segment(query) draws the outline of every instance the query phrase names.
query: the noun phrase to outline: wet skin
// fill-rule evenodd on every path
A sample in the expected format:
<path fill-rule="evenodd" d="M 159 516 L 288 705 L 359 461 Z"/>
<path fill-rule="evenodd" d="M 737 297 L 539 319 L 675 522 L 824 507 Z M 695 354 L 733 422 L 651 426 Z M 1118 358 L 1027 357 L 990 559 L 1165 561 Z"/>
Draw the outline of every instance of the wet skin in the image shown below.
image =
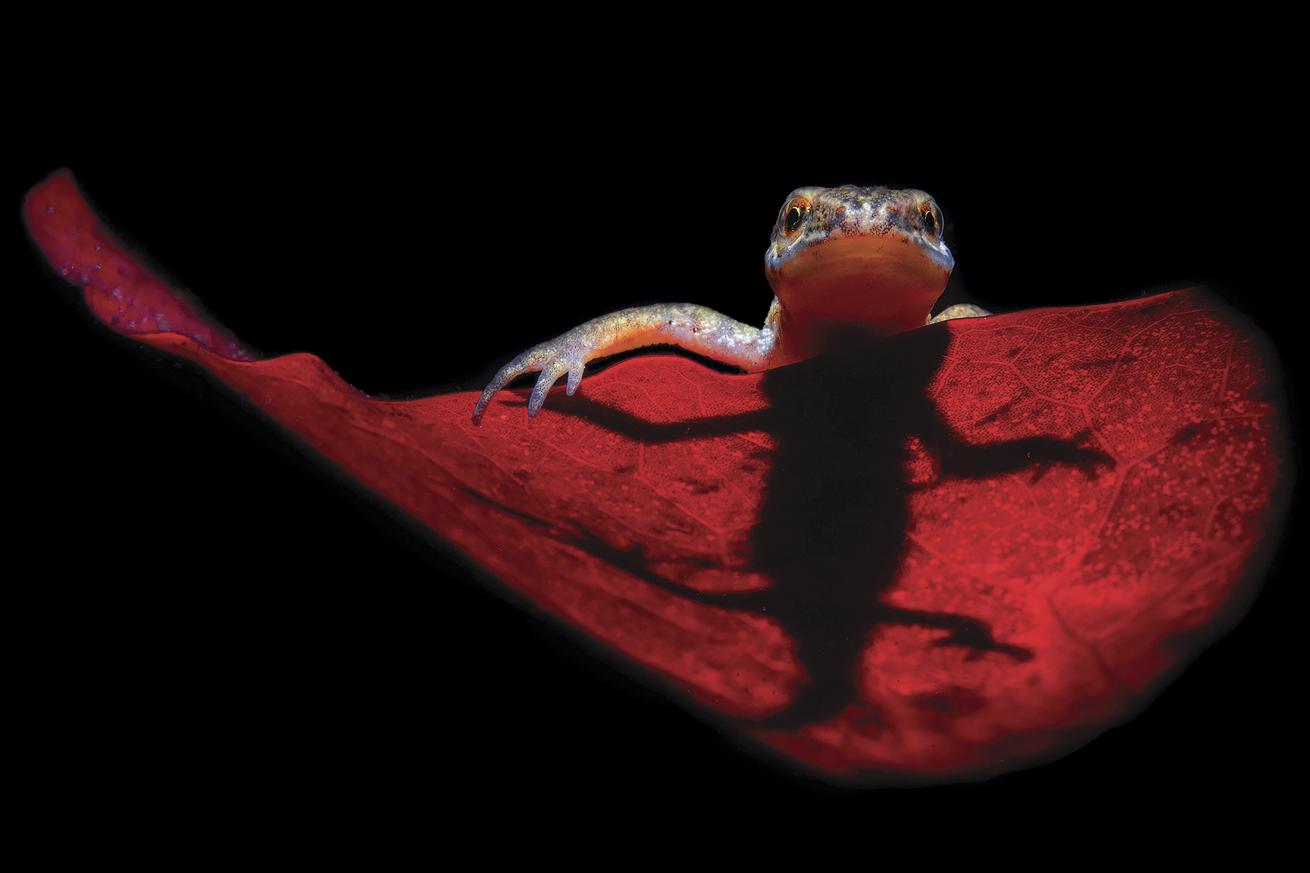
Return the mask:
<path fill-rule="evenodd" d="M 622 310 L 591 320 L 518 356 L 498 371 L 477 401 L 472 419 L 477 423 L 494 395 L 521 374 L 540 373 L 528 404 L 528 416 L 536 416 L 557 379 L 567 376 L 566 394 L 575 394 L 588 361 L 644 346 L 671 344 L 753 373 L 804 360 L 824 352 L 835 333 L 852 327 L 887 336 L 946 319 L 989 315 L 973 305 L 952 306 L 934 318 L 929 316 L 953 269 L 954 258 L 942 239 L 943 213 L 926 192 L 875 187 L 842 186 L 834 188 L 807 187 L 792 191 L 779 212 L 765 258 L 766 273 L 775 296 L 762 327 L 756 328 L 699 305 L 684 303 L 659 304 Z"/>

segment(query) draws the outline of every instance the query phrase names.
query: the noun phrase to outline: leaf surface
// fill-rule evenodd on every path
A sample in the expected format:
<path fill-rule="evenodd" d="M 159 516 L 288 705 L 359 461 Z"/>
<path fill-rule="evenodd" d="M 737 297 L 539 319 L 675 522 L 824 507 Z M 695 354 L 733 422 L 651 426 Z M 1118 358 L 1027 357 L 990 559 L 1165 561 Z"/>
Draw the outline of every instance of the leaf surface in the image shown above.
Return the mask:
<path fill-rule="evenodd" d="M 92 214 L 70 174 L 60 171 L 29 192 L 23 211 L 30 233 L 56 270 L 81 289 L 92 312 L 110 328 L 202 367 L 321 457 L 436 534 L 528 601 L 618 655 L 733 732 L 831 775 L 862 778 L 887 772 L 937 778 L 997 772 L 1062 752 L 1133 713 L 1249 599 L 1283 519 L 1286 417 L 1270 353 L 1243 320 L 1201 290 L 1187 290 L 1127 302 L 954 321 L 884 340 L 838 339 L 830 357 L 758 375 L 724 375 L 677 356 L 633 358 L 588 377 L 575 399 L 556 388 L 538 419 L 526 418 L 524 390 L 499 394 L 479 427 L 470 422 L 475 393 L 451 393 L 400 402 L 366 397 L 309 353 L 260 360 L 130 254 Z"/>

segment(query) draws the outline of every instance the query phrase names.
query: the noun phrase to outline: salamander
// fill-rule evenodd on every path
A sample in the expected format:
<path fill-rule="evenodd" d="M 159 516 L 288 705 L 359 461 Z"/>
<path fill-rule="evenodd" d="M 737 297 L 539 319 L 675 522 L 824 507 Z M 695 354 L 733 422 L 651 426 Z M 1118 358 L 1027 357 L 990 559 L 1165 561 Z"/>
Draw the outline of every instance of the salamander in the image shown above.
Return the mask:
<path fill-rule="evenodd" d="M 943 239 L 943 215 L 935 199 L 921 190 L 846 185 L 832 188 L 804 187 L 791 192 L 778 213 L 765 256 L 766 276 L 775 295 L 762 327 L 756 328 L 694 303 L 668 303 L 624 309 L 592 320 L 518 355 L 495 374 L 475 405 L 473 420 L 478 423 L 492 397 L 521 374 L 540 373 L 527 405 L 528 416 L 537 416 L 555 382 L 566 376 L 566 395 L 576 393 L 588 361 L 640 347 L 670 344 L 752 373 L 804 360 L 822 352 L 828 337 L 836 330 L 853 325 L 888 335 L 955 318 L 988 316 L 988 312 L 969 303 L 952 306 L 935 316 L 930 315 L 954 268 L 954 258 Z"/>

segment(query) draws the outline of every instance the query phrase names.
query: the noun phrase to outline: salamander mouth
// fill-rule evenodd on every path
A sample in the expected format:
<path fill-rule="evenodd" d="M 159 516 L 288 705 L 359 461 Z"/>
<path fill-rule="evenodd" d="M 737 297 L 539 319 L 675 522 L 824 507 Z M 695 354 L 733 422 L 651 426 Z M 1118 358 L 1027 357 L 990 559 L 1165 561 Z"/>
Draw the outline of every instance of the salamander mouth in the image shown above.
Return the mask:
<path fill-rule="evenodd" d="M 954 268 L 954 257 L 941 239 L 929 239 L 916 229 L 894 228 L 870 231 L 835 228 L 800 237 L 789 243 L 781 244 L 776 241 L 768 250 L 766 260 L 771 271 L 787 269 L 785 265 L 792 261 L 803 261 L 807 257 L 838 258 L 852 253 L 867 252 L 869 257 L 906 260 L 921 259 L 935 263 L 939 268 L 949 271 Z"/>
<path fill-rule="evenodd" d="M 886 233 L 858 235 L 831 235 L 810 244 L 802 244 L 782 253 L 769 252 L 769 274 L 789 281 L 802 280 L 809 281 L 822 274 L 836 272 L 856 278 L 862 277 L 872 286 L 880 285 L 886 279 L 921 277 L 922 281 L 932 284 L 948 276 L 954 265 L 953 257 L 943 244 L 932 245 L 905 234 Z"/>
<path fill-rule="evenodd" d="M 826 320 L 877 323 L 904 328 L 919 326 L 946 285 L 953 267 L 953 258 L 944 245 L 934 246 L 903 233 L 829 236 L 817 242 L 791 249 L 778 259 L 770 249 L 767 272 L 772 287 L 787 308 Z"/>

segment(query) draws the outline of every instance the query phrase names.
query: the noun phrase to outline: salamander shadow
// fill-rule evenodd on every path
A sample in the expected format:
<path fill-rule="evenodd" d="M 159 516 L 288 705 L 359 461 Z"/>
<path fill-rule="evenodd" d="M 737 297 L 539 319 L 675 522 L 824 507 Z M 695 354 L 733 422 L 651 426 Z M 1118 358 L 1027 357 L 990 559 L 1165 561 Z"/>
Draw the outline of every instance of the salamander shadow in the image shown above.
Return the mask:
<path fill-rule="evenodd" d="M 990 652 L 1022 661 L 1033 657 L 1029 650 L 994 637 L 987 622 L 974 616 L 894 607 L 883 602 L 883 595 L 893 585 L 906 552 L 910 522 L 907 442 L 915 435 L 936 458 L 940 477 L 984 477 L 1031 469 L 1036 477 L 1051 463 L 1074 464 L 1091 477 L 1113 460 L 1082 441 L 1039 437 L 978 446 L 966 445 L 941 417 L 927 393 L 950 344 L 949 330 L 938 326 L 886 338 L 850 332 L 832 338 L 823 357 L 768 372 L 762 384 L 771 406 L 757 413 L 656 426 L 577 396 L 555 408 L 652 443 L 763 428 L 777 439 L 763 505 L 751 536 L 751 567 L 773 580 L 770 588 L 745 593 L 709 594 L 694 591 L 652 572 L 639 554 L 605 554 L 604 546 L 584 534 L 578 542 L 646 580 L 697 602 L 764 613 L 784 627 L 806 676 L 793 700 L 781 711 L 754 724 L 763 728 L 791 729 L 831 719 L 853 705 L 872 706 L 859 692 L 862 655 L 877 627 L 911 624 L 945 631 L 935 645 L 964 647 L 973 658 Z"/>

